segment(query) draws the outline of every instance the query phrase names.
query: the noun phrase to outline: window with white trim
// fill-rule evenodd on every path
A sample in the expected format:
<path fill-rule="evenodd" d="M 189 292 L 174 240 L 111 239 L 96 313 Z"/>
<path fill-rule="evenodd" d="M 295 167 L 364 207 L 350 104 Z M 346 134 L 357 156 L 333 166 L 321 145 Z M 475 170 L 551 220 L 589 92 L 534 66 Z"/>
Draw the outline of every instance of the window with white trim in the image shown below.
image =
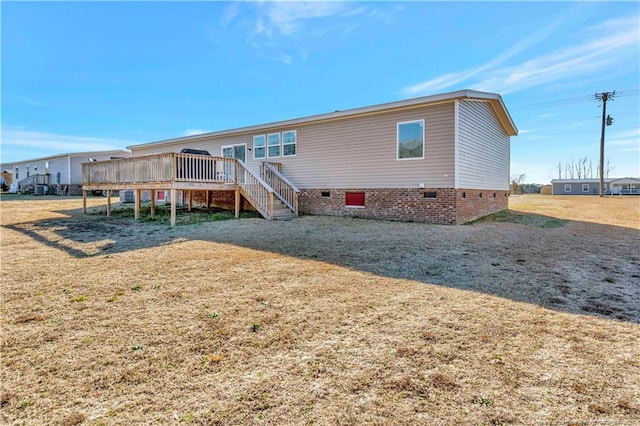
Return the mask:
<path fill-rule="evenodd" d="M 425 121 L 423 120 L 417 120 L 397 123 L 397 160 L 414 159 L 424 159 L 424 146 L 425 134 L 424 129 Z"/>
<path fill-rule="evenodd" d="M 282 133 L 283 156 L 295 156 L 297 151 L 297 133 L 296 129 L 291 131 L 286 131 Z"/>
<path fill-rule="evenodd" d="M 272 133 L 267 135 L 267 141 L 268 157 L 271 158 L 280 156 L 280 151 L 281 147 L 280 144 L 281 142 L 280 133 Z"/>
<path fill-rule="evenodd" d="M 582 184 L 582 192 L 589 192 L 589 184 Z"/>
<path fill-rule="evenodd" d="M 266 135 L 257 135 L 253 137 L 253 159 L 262 159 L 266 157 Z"/>
<path fill-rule="evenodd" d="M 565 184 L 564 187 L 564 192 L 571 192 L 571 184 Z"/>

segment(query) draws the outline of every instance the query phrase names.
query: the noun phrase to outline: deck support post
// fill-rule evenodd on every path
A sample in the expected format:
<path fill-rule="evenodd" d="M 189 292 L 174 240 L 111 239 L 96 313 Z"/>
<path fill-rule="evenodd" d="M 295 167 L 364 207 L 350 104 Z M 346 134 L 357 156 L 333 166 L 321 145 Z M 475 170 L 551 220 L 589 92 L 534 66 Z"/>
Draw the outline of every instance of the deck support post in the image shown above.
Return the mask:
<path fill-rule="evenodd" d="M 87 193 L 88 191 L 86 190 L 84 190 L 82 191 L 83 195 L 83 214 L 85 214 L 87 213 L 86 208 L 86 203 Z"/>
<path fill-rule="evenodd" d="M 170 220 L 170 224 L 173 228 L 174 227 L 176 223 L 176 199 L 177 193 L 176 189 L 172 187 L 170 191 L 171 207 Z"/>
<path fill-rule="evenodd" d="M 241 189 L 237 188 L 235 190 L 235 217 L 236 219 L 239 218 L 240 214 L 240 203 L 241 199 L 240 190 Z"/>
<path fill-rule="evenodd" d="M 141 190 L 136 188 L 135 193 L 134 216 L 134 220 L 137 221 L 139 220 L 140 214 L 141 194 Z"/>
<path fill-rule="evenodd" d="M 210 207 L 210 192 L 208 189 L 206 192 L 206 204 L 208 210 Z"/>
<path fill-rule="evenodd" d="M 152 219 L 155 218 L 155 206 L 156 190 L 151 190 L 150 210 L 150 214 Z"/>
<path fill-rule="evenodd" d="M 188 190 L 188 211 L 191 212 L 192 208 L 192 195 L 193 191 L 192 190 Z"/>
<path fill-rule="evenodd" d="M 111 215 L 111 196 L 112 192 L 109 188 L 109 190 L 107 190 L 107 202 L 106 213 L 107 217 L 110 217 Z"/>
<path fill-rule="evenodd" d="M 269 192 L 269 203 L 268 208 L 269 220 L 273 220 L 273 214 L 274 200 L 274 196 L 273 192 Z"/>

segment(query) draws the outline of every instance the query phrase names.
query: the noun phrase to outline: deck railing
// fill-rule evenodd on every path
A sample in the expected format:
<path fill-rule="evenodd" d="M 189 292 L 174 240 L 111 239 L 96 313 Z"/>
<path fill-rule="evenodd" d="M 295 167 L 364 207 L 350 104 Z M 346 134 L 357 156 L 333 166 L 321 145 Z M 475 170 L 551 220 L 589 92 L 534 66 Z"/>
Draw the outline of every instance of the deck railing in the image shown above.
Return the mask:
<path fill-rule="evenodd" d="M 237 160 L 237 180 L 244 195 L 263 216 L 268 219 L 273 219 L 273 213 L 274 189 L 265 181 L 250 170 L 246 166 L 241 160 Z"/>
<path fill-rule="evenodd" d="M 275 163 L 263 162 L 261 166 L 261 178 L 274 189 L 276 195 L 294 214 L 298 215 L 298 196 L 301 191 L 280 172 L 281 166 L 279 163 Z"/>
<path fill-rule="evenodd" d="M 296 215 L 298 210 L 298 189 L 271 164 L 263 164 L 263 175 L 269 178 L 269 183 L 249 169 L 244 162 L 238 159 L 179 153 L 162 153 L 152 155 L 96 162 L 83 163 L 82 167 L 83 185 L 118 185 L 183 182 L 237 184 L 245 198 L 266 218 L 274 219 L 274 198 L 278 196 Z M 276 185 L 278 189 L 274 190 L 271 184 Z"/>
<path fill-rule="evenodd" d="M 231 183 L 235 182 L 235 174 L 236 162 L 234 158 L 213 157 L 209 156 L 192 154 L 181 154 L 174 154 L 175 158 L 175 181 L 202 182 L 218 182 Z"/>
<path fill-rule="evenodd" d="M 122 184 L 176 182 L 235 183 L 235 159 L 192 154 L 174 153 L 162 153 L 144 156 L 96 162 L 82 163 L 82 184 Z"/>

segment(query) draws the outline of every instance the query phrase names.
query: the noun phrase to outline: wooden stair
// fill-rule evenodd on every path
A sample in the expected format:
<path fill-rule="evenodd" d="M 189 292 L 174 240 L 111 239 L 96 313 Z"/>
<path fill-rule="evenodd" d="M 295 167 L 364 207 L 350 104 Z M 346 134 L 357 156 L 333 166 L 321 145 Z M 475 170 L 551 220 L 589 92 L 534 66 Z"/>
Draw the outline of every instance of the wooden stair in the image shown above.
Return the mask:
<path fill-rule="evenodd" d="M 291 209 L 280 200 L 276 198 L 273 203 L 273 220 L 277 220 L 286 221 L 292 220 L 296 215 Z"/>

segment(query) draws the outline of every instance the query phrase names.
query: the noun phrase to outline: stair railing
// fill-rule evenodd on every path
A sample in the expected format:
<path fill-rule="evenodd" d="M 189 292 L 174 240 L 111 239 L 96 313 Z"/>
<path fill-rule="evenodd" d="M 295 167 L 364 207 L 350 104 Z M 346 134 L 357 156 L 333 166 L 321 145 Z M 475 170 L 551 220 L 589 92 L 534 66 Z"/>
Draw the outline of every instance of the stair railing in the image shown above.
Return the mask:
<path fill-rule="evenodd" d="M 236 159 L 236 181 L 239 186 L 242 193 L 248 200 L 258 211 L 263 216 L 267 219 L 273 220 L 273 204 L 275 191 L 270 185 L 252 171 L 246 167 L 245 163 L 240 160 Z"/>
<path fill-rule="evenodd" d="M 261 173 L 263 180 L 273 188 L 277 197 L 297 216 L 298 214 L 298 197 L 300 190 L 287 178 L 282 174 L 274 164 L 267 162 L 263 162 L 261 168 Z"/>
<path fill-rule="evenodd" d="M 26 193 L 32 191 L 36 185 L 49 185 L 49 174 L 34 174 L 18 182 L 18 192 L 22 193 Z"/>

